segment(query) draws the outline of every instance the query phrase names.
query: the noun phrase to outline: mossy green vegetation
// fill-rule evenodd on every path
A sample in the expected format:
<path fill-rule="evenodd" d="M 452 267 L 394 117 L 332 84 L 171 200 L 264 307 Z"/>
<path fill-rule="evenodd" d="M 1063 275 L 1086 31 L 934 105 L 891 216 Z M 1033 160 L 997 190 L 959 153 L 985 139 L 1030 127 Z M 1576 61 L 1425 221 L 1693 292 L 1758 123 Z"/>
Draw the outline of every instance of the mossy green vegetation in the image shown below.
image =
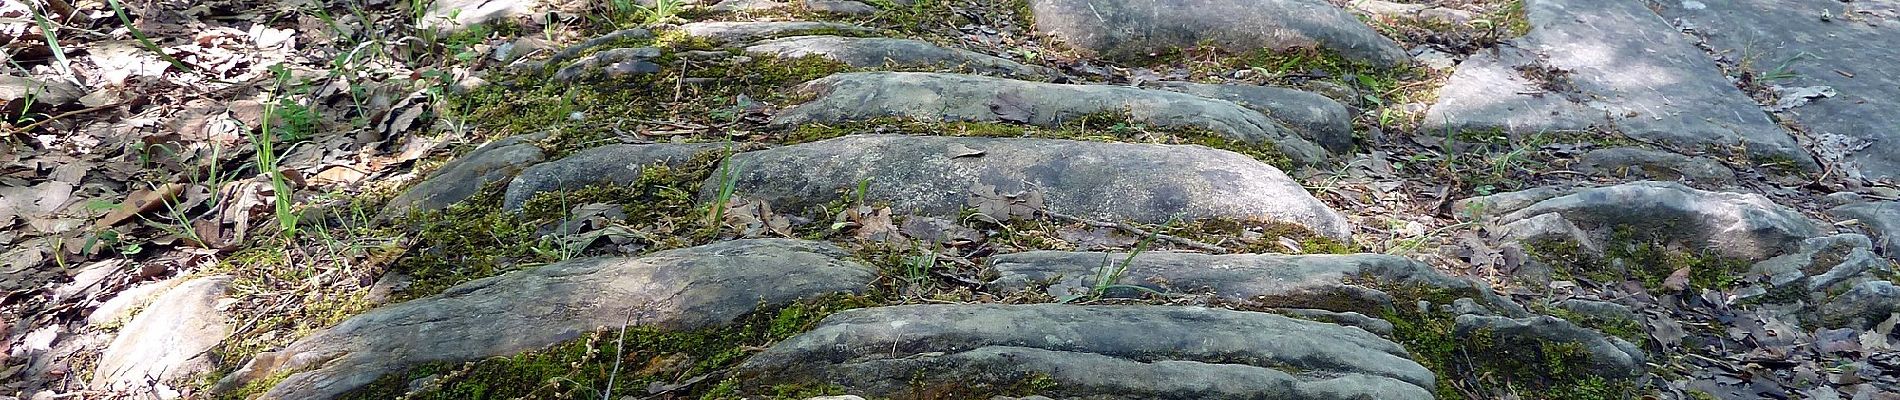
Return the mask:
<path fill-rule="evenodd" d="M 1746 260 L 1727 257 L 1707 251 L 1691 249 L 1691 245 L 1666 236 L 1675 230 L 1664 228 L 1643 228 L 1628 226 L 1620 226 L 1613 229 L 1601 256 L 1589 254 L 1574 242 L 1551 240 L 1532 241 L 1525 244 L 1525 250 L 1534 259 L 1551 267 L 1552 279 L 1563 280 L 1585 278 L 1600 282 L 1638 281 L 1651 290 L 1663 290 L 1665 281 L 1670 275 L 1683 268 L 1689 269 L 1689 286 L 1693 288 L 1718 289 L 1730 288 L 1745 276 L 1751 263 Z"/>
<path fill-rule="evenodd" d="M 1413 354 L 1412 358 L 1437 374 L 1437 397 L 1441 399 L 1472 399 L 1495 398 L 1505 393 L 1515 393 L 1519 398 L 1556 400 L 1589 399 L 1634 399 L 1636 382 L 1603 378 L 1592 372 L 1589 352 L 1577 343 L 1556 343 L 1538 340 L 1502 338 L 1488 331 L 1480 330 L 1461 335 L 1455 332 L 1455 324 L 1449 315 L 1403 310 L 1386 313 L 1383 318 L 1394 324 L 1394 339 Z"/>
<path fill-rule="evenodd" d="M 615 396 L 646 393 L 651 383 L 682 385 L 671 392 L 679 398 L 736 398 L 751 394 L 797 399 L 812 395 L 837 394 L 834 387 L 760 387 L 741 378 L 726 375 L 726 371 L 764 347 L 812 328 L 824 317 L 839 311 L 881 304 L 882 300 L 866 295 L 833 295 L 751 313 L 724 327 L 671 332 L 651 327 L 631 326 L 623 334 L 617 329 L 600 331 L 535 352 L 459 363 L 435 363 L 415 367 L 406 372 L 387 376 L 342 397 L 348 399 L 452 399 L 545 398 L 602 399 L 611 380 Z"/>

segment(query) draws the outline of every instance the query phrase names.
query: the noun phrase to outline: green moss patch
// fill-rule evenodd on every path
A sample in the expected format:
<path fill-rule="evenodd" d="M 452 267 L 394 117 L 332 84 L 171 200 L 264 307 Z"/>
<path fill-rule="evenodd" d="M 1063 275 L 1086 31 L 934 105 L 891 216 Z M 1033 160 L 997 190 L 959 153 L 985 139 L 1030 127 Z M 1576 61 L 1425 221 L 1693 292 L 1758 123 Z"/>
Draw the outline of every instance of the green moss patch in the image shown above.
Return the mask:
<path fill-rule="evenodd" d="M 1653 229 L 1624 226 L 1615 228 L 1602 255 L 1590 255 L 1574 242 L 1547 240 L 1526 243 L 1525 250 L 1532 258 L 1551 266 L 1552 279 L 1563 280 L 1585 278 L 1599 282 L 1638 281 L 1651 290 L 1664 290 L 1664 283 L 1670 275 L 1683 268 L 1689 268 L 1689 286 L 1693 288 L 1724 289 L 1732 287 L 1744 277 L 1752 263 L 1746 260 L 1725 257 L 1711 252 L 1691 249 L 1694 245 L 1680 242 L 1664 236 L 1675 230 L 1664 228 Z"/>
<path fill-rule="evenodd" d="M 1076 117 L 1055 127 L 1043 127 L 996 122 L 928 121 L 892 117 L 837 124 L 805 124 L 794 129 L 788 136 L 789 142 L 798 143 L 816 141 L 854 134 L 897 134 L 1005 138 L 1033 138 L 1164 144 L 1194 144 L 1243 154 L 1284 170 L 1293 170 L 1294 166 L 1291 160 L 1270 143 L 1249 143 L 1228 139 L 1213 131 L 1190 127 L 1154 127 L 1135 121 L 1125 112 L 1105 112 Z"/>

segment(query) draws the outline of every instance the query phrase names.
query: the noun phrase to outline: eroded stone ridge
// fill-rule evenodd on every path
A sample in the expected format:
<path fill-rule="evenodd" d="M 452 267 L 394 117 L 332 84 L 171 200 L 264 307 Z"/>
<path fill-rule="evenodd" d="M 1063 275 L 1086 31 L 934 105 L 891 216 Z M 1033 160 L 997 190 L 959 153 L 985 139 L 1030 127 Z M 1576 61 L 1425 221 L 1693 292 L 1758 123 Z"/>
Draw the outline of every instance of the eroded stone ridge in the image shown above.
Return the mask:
<path fill-rule="evenodd" d="M 816 329 L 785 341 L 741 364 L 739 374 L 766 382 L 838 384 L 857 394 L 893 395 L 922 379 L 967 385 L 978 384 L 1007 385 L 1041 375 L 1055 381 L 1053 397 L 1188 399 L 1274 398 L 1281 399 L 1430 399 L 1435 375 L 1409 358 L 1404 348 L 1363 330 L 1269 314 L 1195 307 L 1152 306 L 1004 305 L 898 305 L 846 311 L 825 318 Z"/>
<path fill-rule="evenodd" d="M 707 156 L 722 149 L 720 144 L 701 143 L 697 144 L 613 144 L 580 151 L 558 160 L 537 164 L 522 170 L 507 186 L 503 199 L 503 208 L 516 209 L 537 194 L 548 192 L 578 189 L 594 185 L 629 185 L 638 181 L 646 167 L 656 165 L 671 167 L 683 166 L 697 157 Z"/>
<path fill-rule="evenodd" d="M 1282 122 L 1312 138 L 1321 146 L 1334 153 L 1344 153 L 1351 150 L 1353 116 L 1344 105 L 1323 95 L 1294 89 L 1268 86 L 1208 84 L 1172 81 L 1152 83 L 1156 88 L 1229 101 L 1259 112 Z"/>
<path fill-rule="evenodd" d="M 542 133 L 509 137 L 484 145 L 469 153 L 452 160 L 430 174 L 422 181 L 388 202 L 381 216 L 385 218 L 397 217 L 411 211 L 432 211 L 442 209 L 473 196 L 488 184 L 509 180 L 523 169 L 540 162 L 545 158 L 544 152 L 535 142 L 546 137 Z"/>
<path fill-rule="evenodd" d="M 1278 169 L 1241 154 L 1198 146 L 1110 143 L 1047 139 L 869 135 L 852 136 L 738 154 L 730 157 L 722 168 L 733 171 L 730 180 L 737 197 L 766 201 L 777 209 L 801 212 L 856 192 L 862 184 L 864 202 L 887 203 L 899 213 L 953 217 L 969 206 L 977 185 L 993 186 L 997 195 L 1039 195 L 1047 210 L 1087 218 L 1148 223 L 1204 219 L 1277 222 L 1303 227 L 1317 234 L 1343 241 L 1350 236 L 1346 221 Z M 701 199 L 708 199 L 723 177 L 715 175 L 704 184 Z"/>
<path fill-rule="evenodd" d="M 832 22 L 802 21 L 702 21 L 681 25 L 678 29 L 690 35 L 707 39 L 722 44 L 749 43 L 757 41 L 785 37 L 844 33 L 865 34 L 872 33 L 871 29 L 855 25 Z"/>
<path fill-rule="evenodd" d="M 1252 51 L 1263 48 L 1282 50 L 1298 47 L 1328 49 L 1353 59 L 1386 66 L 1408 63 L 1410 58 L 1396 43 L 1382 36 L 1347 12 L 1323 0 L 1031 0 L 1030 4 L 1037 29 L 1071 44 L 1113 58 L 1143 57 L 1210 43 L 1235 52 Z"/>
<path fill-rule="evenodd" d="M 1514 240 L 1556 239 L 1577 241 L 1583 248 L 1601 251 L 1616 230 L 1623 230 L 1624 234 L 1659 235 L 1658 239 L 1686 242 L 1724 257 L 1758 261 L 1797 250 L 1804 240 L 1818 235 L 1819 227 L 1811 220 L 1796 211 L 1774 203 L 1762 195 L 1697 190 L 1672 182 L 1644 181 L 1620 185 L 1578 190 L 1566 194 L 1544 193 L 1551 196 L 1520 208 L 1490 208 L 1482 212 L 1500 215 L 1501 236 Z M 1473 207 L 1500 203 L 1477 199 L 1463 203 Z M 1510 205 L 1519 205 L 1524 202 L 1510 201 Z"/>
<path fill-rule="evenodd" d="M 1090 292 L 1112 268 L 1120 273 L 1110 283 L 1174 294 L 1206 292 L 1235 303 L 1267 307 L 1313 308 L 1378 315 L 1394 309 L 1396 298 L 1381 290 L 1381 286 L 1456 291 L 1475 296 L 1484 291 L 1472 283 L 1446 276 L 1427 265 L 1398 256 L 1372 254 L 1328 255 L 1233 254 L 1222 255 L 1176 252 L 1145 252 L 1130 258 L 1125 254 L 1090 252 L 1036 251 L 995 256 L 991 263 L 1000 276 L 991 284 L 1002 290 L 1016 290 L 1051 281 L 1047 293 L 1058 298 Z M 1141 297 L 1144 293 L 1129 288 L 1102 293 L 1110 297 Z"/>
<path fill-rule="evenodd" d="M 1664 18 L 1680 21 L 1680 28 L 1703 37 L 1715 52 L 1750 70 L 1769 89 L 1822 87 L 1837 94 L 1792 108 L 1788 115 L 1805 128 L 1815 144 L 1815 154 L 1832 163 L 1832 169 L 1851 178 L 1900 179 L 1900 131 L 1893 116 L 1900 115 L 1900 44 L 1900 3 L 1885 1 L 1792 0 L 1788 1 L 1654 1 Z"/>
<path fill-rule="evenodd" d="M 1813 167 L 1815 161 L 1751 99 L 1729 82 L 1709 56 L 1639 0 L 1525 0 L 1524 5 L 1531 32 L 1492 51 L 1479 52 L 1460 65 L 1425 116 L 1424 131 L 1470 131 L 1500 129 L 1522 134 L 1556 131 L 1616 131 L 1635 138 L 1667 144 L 1684 151 L 1734 151 L 1737 145 L 1756 160 L 1782 162 L 1785 167 Z"/>
<path fill-rule="evenodd" d="M 223 391 L 278 373 L 290 374 L 261 397 L 265 399 L 310 399 L 331 398 L 371 382 L 383 375 L 428 362 L 473 360 L 540 349 L 594 331 L 635 323 L 670 330 L 696 329 L 728 323 L 762 305 L 783 305 L 802 298 L 865 290 L 875 274 L 872 268 L 844 259 L 849 254 L 829 244 L 791 239 L 755 239 L 723 242 L 697 247 L 660 252 L 637 258 L 606 257 L 578 259 L 465 283 L 434 296 L 374 309 L 298 341 L 278 351 L 262 353 L 218 385 Z"/>
<path fill-rule="evenodd" d="M 1323 163 L 1329 155 L 1317 143 L 1350 142 L 1350 137 L 1305 137 L 1268 116 L 1231 102 L 1175 92 L 1121 86 L 1054 84 L 955 74 L 927 73 L 874 72 L 837 74 L 806 83 L 798 89 L 815 95 L 815 100 L 785 110 L 774 117 L 773 124 L 835 123 L 897 117 L 928 121 L 1014 122 L 1047 127 L 1057 126 L 1085 116 L 1125 113 L 1133 121 L 1154 126 L 1200 128 L 1236 141 L 1271 144 L 1295 163 Z M 1335 135 L 1339 132 L 1303 132 L 1308 135 Z"/>
<path fill-rule="evenodd" d="M 764 41 L 745 47 L 744 52 L 791 58 L 817 56 L 838 61 L 857 68 L 908 67 L 966 68 L 975 73 L 1028 78 L 1041 78 L 1057 75 L 1054 71 L 1042 67 L 1025 65 L 1017 62 L 968 50 L 945 47 L 919 40 L 891 38 L 870 38 L 835 36 L 796 36 Z"/>

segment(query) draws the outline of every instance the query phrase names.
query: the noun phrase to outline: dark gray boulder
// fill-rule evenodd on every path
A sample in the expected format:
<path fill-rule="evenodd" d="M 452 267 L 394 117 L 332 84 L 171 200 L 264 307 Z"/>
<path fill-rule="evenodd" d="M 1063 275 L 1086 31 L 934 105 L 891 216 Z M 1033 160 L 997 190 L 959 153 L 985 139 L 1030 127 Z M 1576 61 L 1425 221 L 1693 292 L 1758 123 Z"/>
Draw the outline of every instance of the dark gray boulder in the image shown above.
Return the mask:
<path fill-rule="evenodd" d="M 1761 195 L 1697 190 L 1672 182 L 1645 181 L 1620 185 L 1579 190 L 1512 209 L 1496 208 L 1483 211 L 1497 217 L 1501 236 L 1511 240 L 1555 239 L 1580 241 L 1584 249 L 1601 250 L 1615 230 L 1658 235 L 1660 239 L 1687 243 L 1699 250 L 1730 258 L 1758 261 L 1797 250 L 1803 241 L 1819 234 L 1819 226 L 1799 212 L 1777 204 Z"/>
<path fill-rule="evenodd" d="M 1664 19 L 1679 21 L 1680 27 L 1705 39 L 1705 44 L 1731 62 L 1749 70 L 1758 85 L 1831 89 L 1835 94 L 1788 110 L 1782 115 L 1803 126 L 1812 141 L 1814 153 L 1835 173 L 1864 180 L 1900 179 L 1900 133 L 1892 119 L 1900 111 L 1900 30 L 1895 30 L 1897 8 L 1891 1 L 1849 2 L 1834 0 L 1790 0 L 1773 2 L 1738 1 L 1654 2 Z M 1824 22 L 1822 14 L 1837 14 Z"/>
<path fill-rule="evenodd" d="M 502 204 L 505 209 L 517 209 L 538 193 L 578 189 L 595 185 L 628 185 L 637 182 L 646 167 L 656 165 L 671 167 L 683 166 L 698 157 L 710 157 L 724 148 L 722 144 L 699 143 L 695 144 L 615 144 L 586 149 L 557 160 L 537 164 L 522 170 L 507 186 Z"/>
<path fill-rule="evenodd" d="M 1402 257 L 1376 254 L 1318 255 L 1242 254 L 1222 255 L 1176 252 L 1144 252 L 1130 259 L 1127 254 L 1088 252 L 1037 251 L 994 256 L 991 264 L 1000 275 L 991 286 L 1006 290 L 1019 290 L 1050 282 L 1046 291 L 1057 298 L 1089 293 L 1100 280 L 1111 277 L 1110 284 L 1144 288 L 1165 294 L 1206 293 L 1234 303 L 1261 307 L 1318 309 L 1379 315 L 1395 309 L 1395 297 L 1382 289 L 1398 288 L 1458 291 L 1467 296 L 1479 296 L 1486 291 L 1471 282 L 1446 276 L 1425 264 Z M 1125 288 L 1105 291 L 1106 297 L 1140 297 L 1144 292 Z"/>
<path fill-rule="evenodd" d="M 659 252 L 637 258 L 608 257 L 577 259 L 464 283 L 433 296 L 374 309 L 292 343 L 280 350 L 260 354 L 217 385 L 223 391 L 282 372 L 289 375 L 260 397 L 264 399 L 330 398 L 371 382 L 383 375 L 428 362 L 474 360 L 540 349 L 587 333 L 622 326 L 632 312 L 638 324 L 669 330 L 685 330 L 724 325 L 763 305 L 783 305 L 803 298 L 864 290 L 876 274 L 872 268 L 845 259 L 849 253 L 829 244 L 789 239 L 759 239 L 722 242 L 703 246 Z"/>
<path fill-rule="evenodd" d="M 545 156 L 536 142 L 546 137 L 544 133 L 509 137 L 484 145 L 469 153 L 448 162 L 415 185 L 388 202 L 381 216 L 385 218 L 398 217 L 412 211 L 432 211 L 444 208 L 473 196 L 487 185 L 511 179 L 523 169 L 543 161 Z"/>
<path fill-rule="evenodd" d="M 1607 336 L 1556 317 L 1542 316 L 1519 318 L 1466 314 L 1454 318 L 1454 335 L 1467 338 L 1483 333 L 1496 341 L 1493 345 L 1500 351 L 1510 352 L 1514 350 L 1527 351 L 1536 347 L 1566 344 L 1580 345 L 1587 353 L 1591 367 L 1584 372 L 1610 378 L 1633 378 L 1642 376 L 1646 370 L 1646 355 L 1639 347 L 1620 338 Z M 1485 357 L 1530 357 L 1536 353 L 1494 354 Z"/>
<path fill-rule="evenodd" d="M 1055 72 L 1043 67 L 1026 65 L 1013 61 L 968 50 L 945 47 L 923 41 L 911 39 L 829 36 L 795 36 L 759 42 L 745 47 L 744 52 L 751 54 L 762 54 L 790 58 L 816 56 L 838 61 L 856 68 L 931 68 L 964 69 L 980 74 L 1029 78 L 1040 78 L 1054 76 Z"/>
<path fill-rule="evenodd" d="M 1235 141 L 1271 145 L 1295 163 L 1310 164 L 1324 163 L 1329 154 L 1316 143 L 1349 142 L 1351 138 L 1305 137 L 1301 134 L 1320 135 L 1326 132 L 1297 132 L 1267 116 L 1232 102 L 1161 90 L 1148 90 L 1123 86 L 1054 84 L 955 74 L 880 72 L 838 74 L 805 83 L 799 90 L 816 96 L 813 100 L 788 109 L 773 117 L 774 125 L 851 122 L 884 118 L 905 118 L 926 121 L 1008 122 L 1053 127 L 1079 118 L 1110 113 L 1123 113 L 1134 122 L 1161 127 L 1182 127 L 1203 129 Z"/>
<path fill-rule="evenodd" d="M 1427 111 L 1422 129 L 1430 132 L 1502 130 L 1521 135 L 1555 131 L 1615 131 L 1642 140 L 1664 144 L 1681 151 L 1696 152 L 1740 146 L 1756 161 L 1792 162 L 1782 167 L 1813 168 L 1816 162 L 1748 96 L 1727 81 L 1716 64 L 1688 38 L 1648 8 L 1649 2 L 1638 0 L 1524 0 L 1524 9 L 1532 30 L 1527 35 L 1491 51 L 1478 52 L 1460 65 L 1439 93 L 1438 102 Z"/>
<path fill-rule="evenodd" d="M 1111 58 L 1135 58 L 1209 43 L 1231 51 L 1243 52 L 1261 49 L 1320 48 L 1335 51 L 1348 58 L 1384 66 L 1407 64 L 1410 58 L 1396 43 L 1382 36 L 1349 13 L 1324 0 L 1030 0 L 1030 5 L 1037 30 L 1080 48 Z"/>
<path fill-rule="evenodd" d="M 1900 257 L 1900 202 L 1862 202 L 1843 205 L 1832 209 L 1826 212 L 1832 217 L 1857 220 L 1876 235 L 1878 248 L 1889 257 Z"/>
<path fill-rule="evenodd" d="M 854 393 L 888 396 L 905 389 L 918 379 L 945 384 L 1006 386 L 1040 375 L 1056 383 L 1047 395 L 1065 398 L 1140 399 L 1358 399 L 1429 399 L 1435 383 L 1433 373 L 1409 359 L 1406 351 L 1396 344 L 1359 329 L 1262 313 L 1193 307 L 1152 306 L 1002 305 L 971 304 L 895 306 L 845 311 L 825 318 L 816 329 L 784 341 L 744 362 L 738 369 L 744 380 L 761 383 L 826 383 L 840 385 Z"/>
<path fill-rule="evenodd" d="M 1175 220 L 1215 219 L 1285 223 L 1306 228 L 1319 235 L 1345 241 L 1350 231 L 1344 218 L 1310 195 L 1304 188 L 1276 168 L 1240 154 L 1198 146 L 1110 143 L 1045 139 L 872 135 L 857 135 L 733 155 L 722 167 L 734 172 L 730 179 L 738 197 L 765 201 L 778 210 L 801 212 L 853 193 L 863 184 L 865 202 L 887 203 L 898 213 L 955 218 L 971 201 L 979 184 L 993 187 L 997 196 L 1037 196 L 1045 210 L 1101 220 L 1159 223 Z M 710 199 L 714 189 L 722 186 L 720 173 L 705 182 L 701 200 Z"/>
<path fill-rule="evenodd" d="M 1252 85 L 1224 85 L 1169 81 L 1150 84 L 1156 88 L 1229 101 L 1259 112 L 1281 122 L 1315 140 L 1321 146 L 1334 153 L 1344 153 L 1351 150 L 1353 115 L 1344 105 L 1323 95 L 1289 88 Z"/>

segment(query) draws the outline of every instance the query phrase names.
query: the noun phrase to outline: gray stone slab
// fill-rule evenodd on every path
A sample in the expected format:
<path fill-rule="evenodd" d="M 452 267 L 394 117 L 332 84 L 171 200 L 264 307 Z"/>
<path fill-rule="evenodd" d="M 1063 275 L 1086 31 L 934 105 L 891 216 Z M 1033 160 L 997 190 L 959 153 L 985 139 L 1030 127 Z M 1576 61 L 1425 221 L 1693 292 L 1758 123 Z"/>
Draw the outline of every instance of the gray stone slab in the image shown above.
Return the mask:
<path fill-rule="evenodd" d="M 871 29 L 856 25 L 832 22 L 802 21 L 704 21 L 685 24 L 679 27 L 682 32 L 723 44 L 747 43 L 763 40 L 794 36 L 824 35 L 828 34 L 849 33 L 866 34 L 872 32 Z"/>
<path fill-rule="evenodd" d="M 1323 95 L 1294 89 L 1268 86 L 1207 84 L 1169 81 L 1152 83 L 1155 88 L 1230 101 L 1266 115 L 1304 133 L 1302 136 L 1314 138 L 1321 146 L 1334 153 L 1344 153 L 1352 149 L 1352 114 L 1344 105 Z"/>
<path fill-rule="evenodd" d="M 503 208 L 517 209 L 535 195 L 547 192 L 578 189 L 595 185 L 627 185 L 637 182 L 646 167 L 653 165 L 673 167 L 683 165 L 704 153 L 719 151 L 725 147 L 720 144 L 701 143 L 697 144 L 613 144 L 580 151 L 558 160 L 537 164 L 524 169 L 509 182 L 503 197 Z"/>
<path fill-rule="evenodd" d="M 1360 329 L 1263 313 L 1194 307 L 1156 306 L 1002 305 L 971 304 L 895 306 L 845 311 L 825 318 L 816 329 L 785 341 L 743 363 L 738 370 L 747 382 L 835 383 L 855 392 L 890 397 L 920 379 L 964 385 L 1006 385 L 1040 374 L 1057 383 L 1044 394 L 1063 398 L 1232 399 L 1430 399 L 1434 373 L 1412 361 L 1401 346 Z"/>
<path fill-rule="evenodd" d="M 955 74 L 891 72 L 837 74 L 806 83 L 798 89 L 816 95 L 816 99 L 786 110 L 773 117 L 776 125 L 861 121 L 882 118 L 905 118 L 926 121 L 1012 122 L 1052 128 L 1085 116 L 1122 112 L 1135 122 L 1162 127 L 1200 128 L 1239 142 L 1272 144 L 1293 162 L 1304 164 L 1325 163 L 1329 153 L 1316 143 L 1343 141 L 1339 138 L 1306 137 L 1324 132 L 1298 132 L 1267 116 L 1233 102 L 1162 90 L 1150 90 L 1124 86 L 1057 84 Z"/>
<path fill-rule="evenodd" d="M 464 283 L 433 296 L 374 309 L 292 343 L 279 351 L 261 353 L 216 385 L 223 392 L 280 373 L 289 375 L 258 399 L 327 399 L 363 386 L 383 375 L 428 362 L 476 360 L 539 349 L 592 332 L 623 326 L 632 312 L 639 324 L 667 330 L 693 329 L 724 325 L 763 305 L 784 305 L 799 299 L 835 293 L 863 291 L 876 274 L 872 268 L 847 260 L 848 252 L 826 243 L 786 239 L 752 239 L 659 252 L 637 258 L 607 257 L 577 259 Z"/>
<path fill-rule="evenodd" d="M 890 204 L 897 212 L 940 217 L 957 217 L 970 203 L 976 184 L 993 185 L 997 194 L 1039 193 L 1046 210 L 1100 220 L 1163 223 L 1173 220 L 1215 219 L 1285 223 L 1305 227 L 1317 234 L 1345 241 L 1351 233 L 1344 218 L 1309 194 L 1298 182 L 1271 166 L 1241 154 L 1199 146 L 1114 143 L 1045 139 L 875 135 L 857 135 L 738 154 L 728 158 L 724 167 L 736 171 L 731 179 L 737 197 L 761 200 L 784 212 L 804 212 L 864 187 L 864 201 Z M 709 199 L 722 178 L 716 174 L 705 183 L 700 198 Z"/>
<path fill-rule="evenodd" d="M 1146 252 L 1130 258 L 1124 253 L 1038 251 L 1000 255 L 992 258 L 992 267 L 1000 274 L 991 286 L 1005 290 L 1022 289 L 1048 282 L 1047 293 L 1058 298 L 1088 293 L 1111 268 L 1121 272 L 1109 283 L 1143 288 L 1167 294 L 1207 293 L 1237 304 L 1282 308 L 1306 308 L 1377 315 L 1396 309 L 1393 296 L 1378 289 L 1386 284 L 1425 287 L 1475 295 L 1486 292 L 1470 282 L 1446 276 L 1427 265 L 1403 257 L 1377 254 L 1315 255 L 1243 254 L 1220 255 L 1174 252 Z M 1143 293 L 1129 288 L 1105 292 L 1106 297 L 1141 297 Z"/>
<path fill-rule="evenodd" d="M 1794 108 L 1787 113 L 1819 144 L 1815 151 L 1839 172 L 1858 174 L 1867 179 L 1900 180 L 1900 128 L 1900 63 L 1900 2 L 1885 0 L 1844 2 L 1837 0 L 1729 0 L 1692 2 L 1658 1 L 1663 17 L 1680 20 L 1697 35 L 1703 36 L 1714 50 L 1760 74 L 1783 68 L 1794 76 L 1767 84 L 1795 87 L 1829 86 L 1837 93 Z M 1823 11 L 1833 16 L 1828 22 L 1821 19 Z"/>
<path fill-rule="evenodd" d="M 1349 13 L 1324 0 L 1030 0 L 1037 30 L 1078 47 L 1112 58 L 1132 58 L 1210 43 L 1235 52 L 1251 51 L 1263 48 L 1283 50 L 1297 47 L 1330 49 L 1350 58 L 1386 66 L 1409 63 L 1409 57 L 1396 43 L 1382 36 Z"/>
<path fill-rule="evenodd" d="M 1814 168 L 1814 160 L 1750 98 L 1728 81 L 1713 60 L 1691 40 L 1650 10 L 1642 0 L 1525 0 L 1526 15 L 1532 27 L 1528 35 L 1507 42 L 1498 49 L 1477 53 L 1461 64 L 1439 94 L 1439 102 L 1427 111 L 1423 127 L 1427 132 L 1500 129 L 1519 134 L 1559 131 L 1613 131 L 1689 153 L 1715 152 L 1725 154 L 1739 148 L 1758 160 L 1790 160 L 1798 168 Z"/>

